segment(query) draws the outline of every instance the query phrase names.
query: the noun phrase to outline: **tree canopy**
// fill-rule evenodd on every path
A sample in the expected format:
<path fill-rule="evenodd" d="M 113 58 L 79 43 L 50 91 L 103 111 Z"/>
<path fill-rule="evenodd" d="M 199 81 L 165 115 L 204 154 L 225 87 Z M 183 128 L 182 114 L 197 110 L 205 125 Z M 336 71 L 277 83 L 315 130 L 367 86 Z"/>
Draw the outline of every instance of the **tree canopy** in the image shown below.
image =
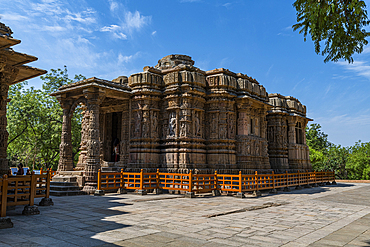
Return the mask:
<path fill-rule="evenodd" d="M 33 87 L 27 88 L 27 82 L 12 85 L 9 90 L 9 97 L 11 100 L 7 106 L 7 119 L 8 123 L 7 128 L 9 134 L 7 154 L 10 162 L 21 162 L 27 166 L 32 167 L 39 168 L 43 167 L 56 169 L 58 164 L 59 156 L 59 148 L 62 126 L 62 110 L 59 103 L 55 97 L 48 96 L 50 93 L 56 91 L 60 86 L 84 79 L 82 75 L 76 75 L 74 80 L 68 78 L 67 67 L 63 69 L 51 70 L 51 72 L 41 77 L 43 81 L 42 89 L 36 89 Z M 80 143 L 81 127 L 81 115 L 76 112 L 72 119 L 72 136 L 73 154 L 76 160 Z"/>
<path fill-rule="evenodd" d="M 370 36 L 370 33 L 365 30 L 365 26 L 369 25 L 370 21 L 368 19 L 365 1 L 355 0 L 296 0 L 293 4 L 297 12 L 297 24 L 293 25 L 293 31 L 299 30 L 299 33 L 303 33 L 305 42 L 308 33 L 314 43 L 316 53 L 325 56 L 324 62 L 332 61 L 336 62 L 340 59 L 344 59 L 350 63 L 353 62 L 353 54 L 362 52 L 364 45 L 368 45 L 367 37 Z M 324 49 L 320 48 L 323 42 L 325 45 Z"/>
<path fill-rule="evenodd" d="M 312 124 L 306 128 L 306 140 L 310 153 L 310 159 L 314 170 L 320 171 L 325 170 L 334 170 L 338 178 L 343 179 L 370 179 L 370 142 L 365 143 L 357 142 L 354 146 L 348 147 L 343 147 L 339 145 L 335 145 L 327 140 L 328 135 L 321 131 L 321 126 L 318 124 Z"/>

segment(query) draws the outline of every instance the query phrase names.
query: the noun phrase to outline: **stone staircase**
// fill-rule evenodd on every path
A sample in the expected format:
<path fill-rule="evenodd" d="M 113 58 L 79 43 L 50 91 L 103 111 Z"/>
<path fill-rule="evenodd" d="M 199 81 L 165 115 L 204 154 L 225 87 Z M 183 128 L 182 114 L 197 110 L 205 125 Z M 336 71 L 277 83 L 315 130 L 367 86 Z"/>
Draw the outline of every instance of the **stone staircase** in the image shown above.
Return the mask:
<path fill-rule="evenodd" d="M 55 176 L 50 183 L 50 195 L 53 196 L 65 196 L 82 195 L 86 194 L 85 192 L 81 191 L 80 187 L 79 187 L 77 182 L 77 178 L 72 176 Z"/>

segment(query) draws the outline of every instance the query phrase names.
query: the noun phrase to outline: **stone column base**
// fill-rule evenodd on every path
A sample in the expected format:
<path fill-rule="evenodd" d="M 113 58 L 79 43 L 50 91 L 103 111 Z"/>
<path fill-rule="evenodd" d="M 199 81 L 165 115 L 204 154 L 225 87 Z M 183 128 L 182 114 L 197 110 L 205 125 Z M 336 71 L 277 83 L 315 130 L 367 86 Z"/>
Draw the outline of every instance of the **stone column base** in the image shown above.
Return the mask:
<path fill-rule="evenodd" d="M 53 206 L 54 204 L 51 198 L 41 198 L 43 199 L 39 202 L 39 206 Z"/>
<path fill-rule="evenodd" d="M 90 184 L 85 184 L 85 185 L 82 190 L 82 191 L 87 193 L 88 194 L 94 194 L 95 190 L 96 190 L 96 186 L 88 185 Z"/>
<path fill-rule="evenodd" d="M 163 193 L 162 189 L 154 189 L 153 192 L 155 194 L 163 194 Z"/>
<path fill-rule="evenodd" d="M 237 198 L 244 198 L 245 197 L 244 193 L 240 192 L 239 191 L 236 195 Z"/>
<path fill-rule="evenodd" d="M 318 184 L 315 183 L 310 186 L 314 187 L 318 187 Z"/>
<path fill-rule="evenodd" d="M 119 188 L 117 191 L 118 194 L 127 194 L 127 192 L 126 188 Z"/>
<path fill-rule="evenodd" d="M 337 185 L 336 181 L 334 181 L 330 184 L 334 185 Z"/>
<path fill-rule="evenodd" d="M 219 190 L 213 190 L 212 193 L 213 196 L 220 196 L 221 194 Z"/>
<path fill-rule="evenodd" d="M 185 197 L 190 198 L 194 198 L 195 196 L 194 192 L 186 192 L 185 195 Z"/>
<path fill-rule="evenodd" d="M 308 184 L 307 184 L 303 186 L 305 187 L 303 188 L 311 188 L 313 187 Z"/>
<path fill-rule="evenodd" d="M 258 191 L 253 191 L 253 196 L 256 197 L 260 197 L 262 195 L 260 191 L 256 190 Z"/>
<path fill-rule="evenodd" d="M 324 183 L 327 185 L 331 185 L 331 183 L 329 182 Z"/>
<path fill-rule="evenodd" d="M 22 212 L 23 215 L 33 215 L 40 214 L 40 212 L 37 206 L 35 205 L 31 206 L 27 205 L 28 206 L 25 206 L 23 211 Z"/>
<path fill-rule="evenodd" d="M 272 194 L 277 194 L 278 193 L 276 189 L 272 189 L 272 191 L 271 189 L 269 193 Z"/>
<path fill-rule="evenodd" d="M 302 187 L 298 185 L 294 188 L 297 190 L 301 190 L 302 188 Z"/>
<path fill-rule="evenodd" d="M 146 195 L 147 193 L 147 191 L 145 190 L 137 190 L 137 194 L 142 195 Z"/>
<path fill-rule="evenodd" d="M 95 196 L 100 196 L 105 195 L 105 194 L 104 190 L 95 190 L 94 195 Z"/>
<path fill-rule="evenodd" d="M 13 224 L 10 218 L 4 217 L 5 218 L 0 218 L 0 229 L 11 228 L 13 227 Z"/>
<path fill-rule="evenodd" d="M 283 191 L 286 192 L 290 192 L 291 191 L 289 187 L 284 187 Z"/>

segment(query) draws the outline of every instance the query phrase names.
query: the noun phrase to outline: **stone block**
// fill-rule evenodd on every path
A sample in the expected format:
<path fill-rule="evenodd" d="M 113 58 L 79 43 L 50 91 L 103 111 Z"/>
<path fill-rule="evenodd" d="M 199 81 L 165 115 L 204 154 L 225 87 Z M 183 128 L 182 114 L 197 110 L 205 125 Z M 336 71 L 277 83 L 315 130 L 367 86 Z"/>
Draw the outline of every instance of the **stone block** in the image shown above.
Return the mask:
<path fill-rule="evenodd" d="M 51 198 L 41 198 L 43 199 L 39 202 L 39 206 L 53 206 L 54 204 Z"/>
<path fill-rule="evenodd" d="M 94 195 L 95 196 L 100 196 L 105 195 L 105 194 L 104 190 L 95 190 Z"/>
<path fill-rule="evenodd" d="M 137 190 L 137 194 L 140 195 L 146 195 L 147 193 L 147 191 L 145 190 Z"/>
<path fill-rule="evenodd" d="M 290 192 L 291 191 L 289 187 L 284 187 L 283 192 Z"/>
<path fill-rule="evenodd" d="M 237 198 L 245 198 L 245 197 L 244 193 L 240 192 L 239 191 L 236 195 Z"/>
<path fill-rule="evenodd" d="M 190 198 L 195 198 L 195 196 L 194 192 L 186 192 L 185 195 L 185 197 Z"/>
<path fill-rule="evenodd" d="M 126 188 L 119 188 L 117 191 L 118 194 L 127 194 L 127 192 Z"/>
<path fill-rule="evenodd" d="M 272 189 L 272 191 L 271 189 L 269 193 L 272 194 L 277 194 L 278 193 L 276 189 Z"/>
<path fill-rule="evenodd" d="M 221 194 L 219 190 L 213 190 L 212 193 L 213 196 L 220 196 Z"/>
<path fill-rule="evenodd" d="M 255 197 L 260 197 L 262 195 L 260 191 L 256 190 L 258 191 L 253 191 L 253 194 L 251 194 Z"/>
<path fill-rule="evenodd" d="M 35 205 L 31 206 L 27 205 L 28 206 L 25 206 L 23 211 L 22 212 L 23 215 L 33 215 L 40 214 L 40 212 L 37 206 Z"/>
<path fill-rule="evenodd" d="M 5 218 L 0 218 L 0 229 L 11 228 L 13 227 L 13 224 L 10 218 L 4 217 Z"/>

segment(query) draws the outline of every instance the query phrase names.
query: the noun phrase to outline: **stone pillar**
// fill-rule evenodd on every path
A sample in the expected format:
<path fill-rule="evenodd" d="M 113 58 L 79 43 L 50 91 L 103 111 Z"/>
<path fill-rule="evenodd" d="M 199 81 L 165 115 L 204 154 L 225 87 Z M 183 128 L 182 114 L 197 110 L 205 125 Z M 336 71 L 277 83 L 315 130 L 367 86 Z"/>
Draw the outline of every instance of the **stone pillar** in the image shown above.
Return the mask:
<path fill-rule="evenodd" d="M 86 145 L 87 147 L 87 152 L 85 172 L 85 185 L 83 191 L 88 193 L 92 193 L 96 190 L 97 182 L 97 172 L 100 167 L 100 150 L 99 117 L 99 112 L 100 104 L 104 98 L 104 94 L 100 93 L 98 89 L 92 88 L 84 90 L 84 94 L 87 99 L 87 103 L 89 110 L 90 119 L 89 120 L 89 127 L 87 141 Z"/>
<path fill-rule="evenodd" d="M 72 147 L 71 132 L 71 118 L 70 114 L 71 106 L 71 101 L 58 97 L 58 99 L 60 102 L 61 106 L 63 110 L 63 121 L 62 126 L 61 143 L 59 147 L 60 151 L 60 157 L 58 167 L 58 171 L 72 171 L 73 169 Z"/>
<path fill-rule="evenodd" d="M 6 149 L 7 151 L 8 135 L 9 135 L 6 129 L 7 124 L 6 109 L 8 92 L 9 86 L 6 84 L 0 84 L 0 176 L 4 175 L 2 174 L 7 174 L 9 168 L 8 165 L 7 154 Z"/>
<path fill-rule="evenodd" d="M 7 155 L 8 137 L 9 135 L 6 129 L 7 123 L 6 110 L 6 106 L 8 101 L 8 94 L 9 86 L 15 79 L 19 71 L 19 70 L 11 67 L 7 65 L 7 56 L 1 56 L 0 67 L 0 176 L 7 174 L 9 169 L 8 164 Z"/>

